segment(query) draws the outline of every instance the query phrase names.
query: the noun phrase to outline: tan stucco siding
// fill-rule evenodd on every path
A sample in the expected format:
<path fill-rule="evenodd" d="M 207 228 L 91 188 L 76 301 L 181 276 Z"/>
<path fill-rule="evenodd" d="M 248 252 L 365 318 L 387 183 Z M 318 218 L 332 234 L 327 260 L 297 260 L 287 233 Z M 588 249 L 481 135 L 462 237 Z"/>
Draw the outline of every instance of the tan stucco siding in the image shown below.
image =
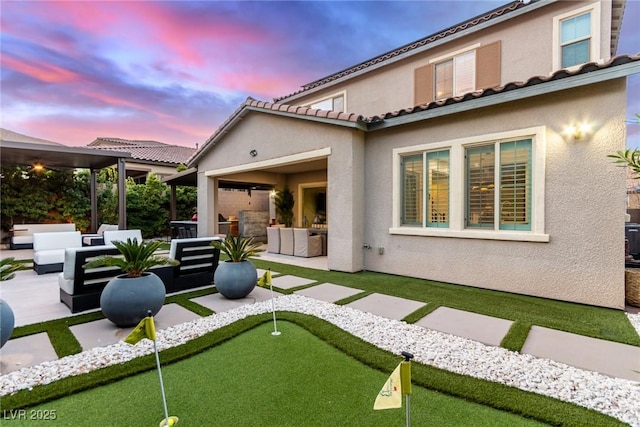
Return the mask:
<path fill-rule="evenodd" d="M 555 93 L 484 109 L 368 134 L 366 153 L 366 225 L 364 239 L 374 250 L 365 250 L 365 269 L 537 296 L 616 308 L 624 308 L 624 255 L 625 171 L 613 164 L 607 155 L 625 147 L 625 80 L 619 79 L 580 89 Z M 546 143 L 545 210 L 545 231 L 549 236 L 549 243 L 397 235 L 391 234 L 393 207 L 391 203 L 393 148 L 420 145 L 540 126 L 544 126 Z M 583 140 L 575 141 L 562 135 L 563 129 L 570 124 L 584 121 L 591 123 L 594 131 Z M 378 253 L 378 247 L 384 248 L 384 255 Z"/>
<path fill-rule="evenodd" d="M 339 126 L 251 111 L 233 128 L 198 163 L 198 178 L 199 194 L 207 194 L 212 200 L 213 182 L 221 177 L 216 171 L 232 168 L 244 169 L 224 177 L 260 179 L 268 183 L 267 175 L 272 174 L 272 182 L 276 182 L 280 189 L 285 183 L 295 191 L 298 184 L 305 182 L 315 182 L 321 179 L 329 182 L 327 192 L 327 210 L 331 218 L 328 265 L 330 269 L 351 272 L 362 270 L 362 230 L 361 219 L 364 215 L 364 135 L 362 131 Z M 276 162 L 275 170 L 280 159 L 317 151 L 326 152 L 326 171 L 300 171 L 289 176 L 264 170 L 252 170 L 263 162 Z M 202 217 L 199 211 L 199 223 L 211 224 L 215 215 L 215 203 L 202 201 L 198 205 L 207 210 Z M 251 150 L 256 150 L 257 154 L 254 158 L 249 154 Z M 354 218 L 358 221 L 355 225 Z"/>
<path fill-rule="evenodd" d="M 414 106 L 414 69 L 426 65 L 431 61 L 474 46 L 483 46 L 501 40 L 501 84 L 517 81 L 524 81 L 535 76 L 547 76 L 558 69 L 553 67 L 553 17 L 558 16 L 597 2 L 560 1 L 479 31 L 464 37 L 448 37 L 449 43 L 435 44 L 433 48 L 378 69 L 371 68 L 371 71 L 343 82 L 329 84 L 321 89 L 314 89 L 307 95 L 283 102 L 298 105 L 304 105 L 330 95 L 346 91 L 346 111 L 371 116 Z M 601 29 L 599 58 L 608 59 L 610 55 L 609 48 L 611 9 L 610 2 L 606 1 L 602 3 L 600 21 Z"/>

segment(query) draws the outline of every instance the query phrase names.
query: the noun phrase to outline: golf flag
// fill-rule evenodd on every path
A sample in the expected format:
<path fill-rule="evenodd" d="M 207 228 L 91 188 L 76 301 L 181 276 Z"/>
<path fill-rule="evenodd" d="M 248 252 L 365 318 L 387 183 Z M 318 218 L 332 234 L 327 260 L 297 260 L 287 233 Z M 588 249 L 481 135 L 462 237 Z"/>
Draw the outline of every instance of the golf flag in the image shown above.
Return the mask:
<path fill-rule="evenodd" d="M 391 374 L 378 394 L 374 403 L 374 410 L 379 410 L 397 408 L 402 408 L 402 404 L 401 368 L 402 361 Z"/>
<path fill-rule="evenodd" d="M 272 285 L 271 270 L 266 270 L 263 275 L 258 281 L 258 286 L 264 287 L 268 287 Z"/>
<path fill-rule="evenodd" d="M 124 340 L 126 343 L 134 345 L 144 338 L 147 338 L 153 341 L 157 340 L 156 339 L 155 328 L 154 321 L 152 316 L 148 316 L 141 320 L 140 322 L 128 336 Z"/>

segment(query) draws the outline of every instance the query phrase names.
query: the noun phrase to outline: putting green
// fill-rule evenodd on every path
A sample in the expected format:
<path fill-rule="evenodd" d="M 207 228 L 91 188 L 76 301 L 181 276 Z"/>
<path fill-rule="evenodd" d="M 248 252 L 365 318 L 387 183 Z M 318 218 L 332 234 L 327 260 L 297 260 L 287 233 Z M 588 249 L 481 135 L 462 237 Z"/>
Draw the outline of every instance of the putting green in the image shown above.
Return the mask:
<path fill-rule="evenodd" d="M 303 328 L 288 322 L 279 322 L 281 336 L 271 336 L 272 324 L 266 323 L 191 358 L 161 367 L 169 413 L 180 418 L 179 426 L 405 426 L 405 408 L 380 411 L 372 410 L 374 399 L 389 375 L 368 367 L 337 350 Z M 38 424 L 33 416 L 46 413 L 55 415 L 55 424 L 61 426 L 157 426 L 164 415 L 157 371 L 154 370 L 27 409 L 24 420 L 13 419 L 10 423 L 15 426 Z M 521 426 L 542 424 L 508 413 L 414 386 L 411 398 L 411 420 L 413 426 Z"/>

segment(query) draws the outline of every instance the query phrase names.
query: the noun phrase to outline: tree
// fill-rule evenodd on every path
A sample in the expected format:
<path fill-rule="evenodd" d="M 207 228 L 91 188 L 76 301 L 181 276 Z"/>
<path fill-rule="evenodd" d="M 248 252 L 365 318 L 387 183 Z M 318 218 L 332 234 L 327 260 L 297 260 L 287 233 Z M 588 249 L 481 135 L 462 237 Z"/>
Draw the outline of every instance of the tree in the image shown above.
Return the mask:
<path fill-rule="evenodd" d="M 634 150 L 628 149 L 619 151 L 614 154 L 608 155 L 608 157 L 616 159 L 615 162 L 621 164 L 621 166 L 625 166 L 630 167 L 635 174 L 633 178 L 640 178 L 640 149 L 638 148 L 632 149 Z M 636 120 L 635 124 L 640 125 L 640 113 L 636 113 Z"/>

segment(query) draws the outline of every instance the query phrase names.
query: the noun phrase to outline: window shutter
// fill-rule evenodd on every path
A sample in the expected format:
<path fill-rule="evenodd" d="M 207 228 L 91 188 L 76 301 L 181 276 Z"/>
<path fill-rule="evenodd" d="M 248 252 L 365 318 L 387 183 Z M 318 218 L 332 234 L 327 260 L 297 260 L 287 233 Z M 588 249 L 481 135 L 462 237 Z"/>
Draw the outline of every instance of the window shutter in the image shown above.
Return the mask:
<path fill-rule="evenodd" d="M 485 89 L 501 85 L 501 41 L 496 41 L 496 42 L 480 47 L 476 50 L 476 89 Z"/>
<path fill-rule="evenodd" d="M 414 70 L 414 105 L 419 105 L 428 103 L 434 100 L 433 93 L 433 63 Z"/>

